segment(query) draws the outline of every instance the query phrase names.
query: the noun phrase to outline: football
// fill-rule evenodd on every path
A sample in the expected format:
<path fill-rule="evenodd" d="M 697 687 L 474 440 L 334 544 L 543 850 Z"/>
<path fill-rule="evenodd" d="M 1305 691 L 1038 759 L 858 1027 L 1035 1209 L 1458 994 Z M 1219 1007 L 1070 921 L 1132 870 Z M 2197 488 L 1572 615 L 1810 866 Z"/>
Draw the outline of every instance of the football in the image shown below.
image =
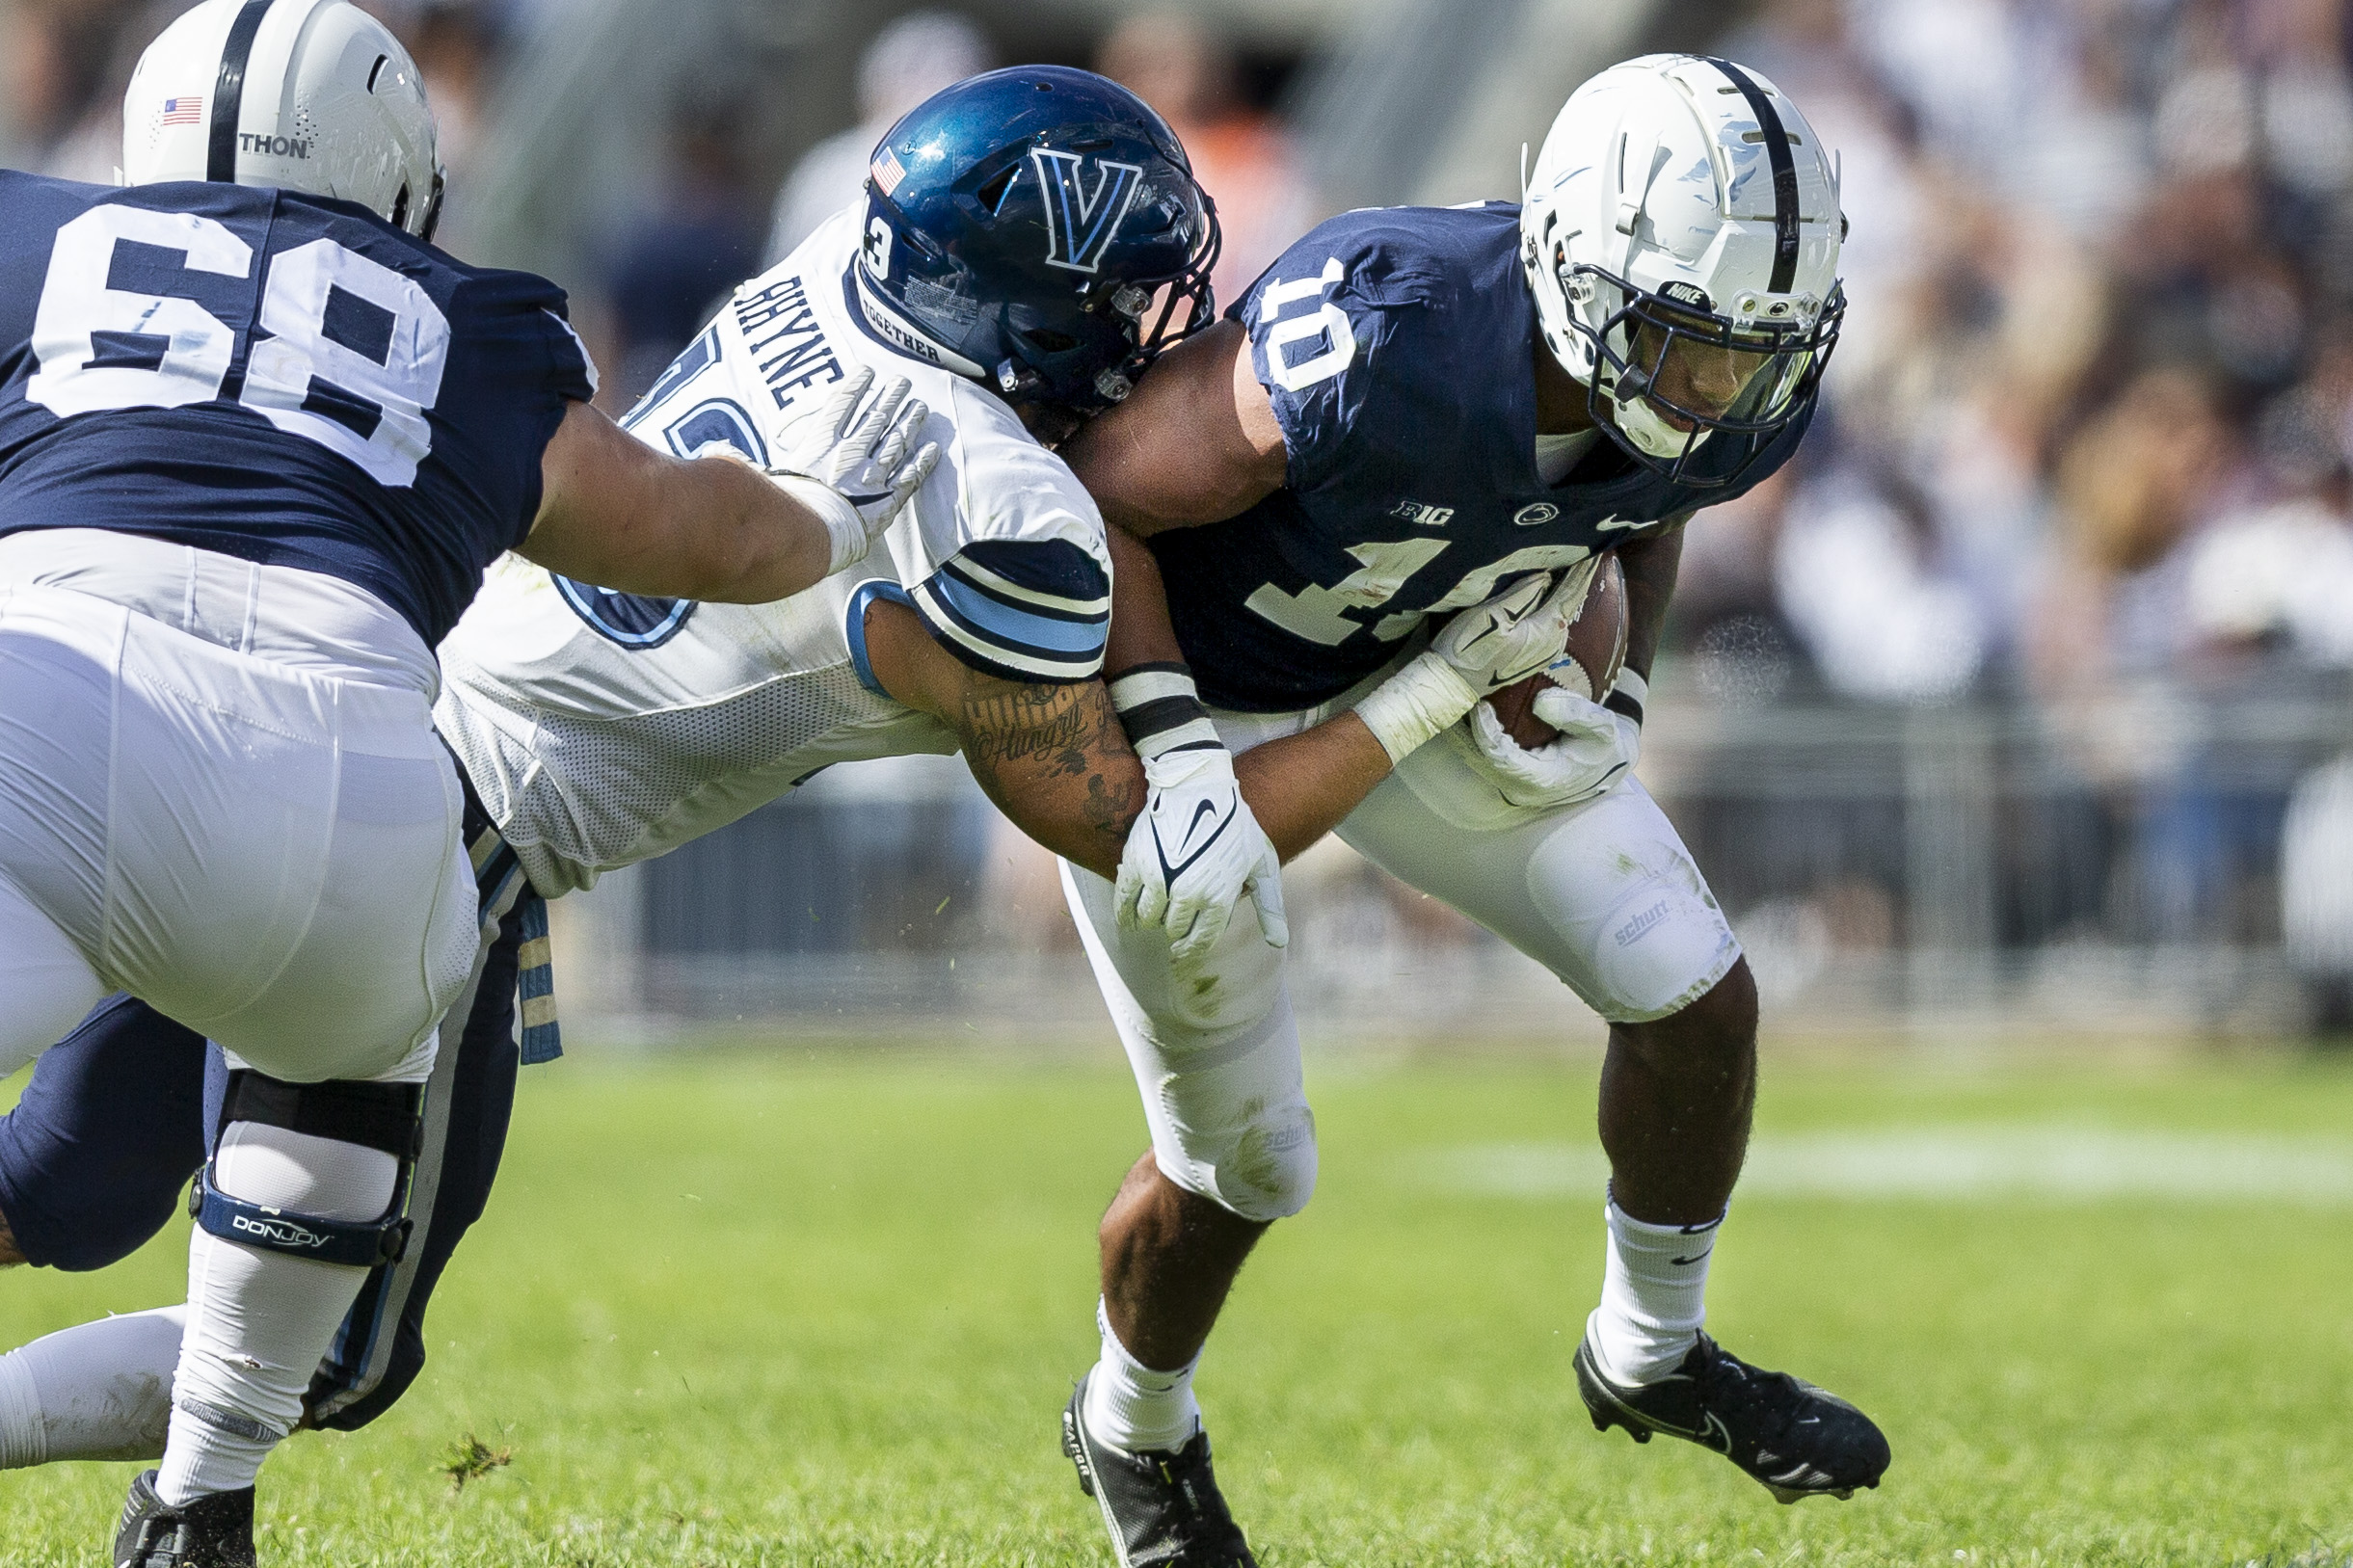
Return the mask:
<path fill-rule="evenodd" d="M 1627 647 L 1628 624 L 1623 571 L 1614 552 L 1604 556 L 1577 616 L 1570 625 L 1564 657 L 1548 670 L 1506 687 L 1485 699 L 1510 735 L 1523 749 L 1534 750 L 1550 741 L 1559 732 L 1533 713 L 1533 702 L 1548 681 L 1597 702 L 1609 692 L 1622 663 Z"/>

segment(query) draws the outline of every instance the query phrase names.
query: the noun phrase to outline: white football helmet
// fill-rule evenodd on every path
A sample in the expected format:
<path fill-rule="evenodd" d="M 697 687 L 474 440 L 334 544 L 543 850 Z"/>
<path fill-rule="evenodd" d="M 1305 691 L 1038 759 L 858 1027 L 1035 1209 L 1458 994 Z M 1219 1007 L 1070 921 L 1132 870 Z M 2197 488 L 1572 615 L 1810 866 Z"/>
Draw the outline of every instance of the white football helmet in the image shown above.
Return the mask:
<path fill-rule="evenodd" d="M 1836 270 L 1843 229 L 1836 166 L 1798 109 L 1763 77 L 1722 59 L 1658 54 L 1613 66 L 1573 92 L 1548 132 L 1522 198 L 1522 254 L 1545 342 L 1559 363 L 1587 386 L 1595 418 L 1634 459 L 1685 484 L 1728 485 L 1772 439 L 1811 406 L 1844 309 Z M 1737 439 L 1738 451 L 1694 459 L 1718 435 Z"/>
<path fill-rule="evenodd" d="M 168 27 L 141 57 L 124 101 L 123 182 L 128 185 L 206 180 L 285 189 L 354 201 L 414 235 L 429 240 L 440 216 L 442 187 L 433 119 L 415 67 L 405 48 L 383 24 L 345 0 L 205 0 Z"/>

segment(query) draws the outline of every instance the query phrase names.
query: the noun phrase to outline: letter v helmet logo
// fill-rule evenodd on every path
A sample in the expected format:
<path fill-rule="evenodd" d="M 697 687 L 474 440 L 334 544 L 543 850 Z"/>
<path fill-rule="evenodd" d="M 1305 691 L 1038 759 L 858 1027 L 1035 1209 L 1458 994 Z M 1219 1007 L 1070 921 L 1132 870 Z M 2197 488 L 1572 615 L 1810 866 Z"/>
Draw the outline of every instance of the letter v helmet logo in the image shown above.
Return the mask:
<path fill-rule="evenodd" d="M 1049 239 L 1048 265 L 1091 275 L 1097 272 L 1104 255 L 1142 185 L 1141 166 L 1037 147 L 1030 155 L 1040 179 Z M 1096 166 L 1090 190 L 1084 167 L 1090 161 Z"/>

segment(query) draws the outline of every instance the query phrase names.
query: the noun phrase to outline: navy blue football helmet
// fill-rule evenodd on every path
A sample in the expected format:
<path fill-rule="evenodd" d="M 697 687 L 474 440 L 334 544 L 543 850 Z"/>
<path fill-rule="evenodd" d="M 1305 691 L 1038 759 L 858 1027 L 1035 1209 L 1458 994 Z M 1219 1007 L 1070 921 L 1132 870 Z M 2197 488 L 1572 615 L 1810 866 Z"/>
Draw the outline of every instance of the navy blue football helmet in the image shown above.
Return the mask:
<path fill-rule="evenodd" d="M 1009 401 L 1093 411 L 1119 402 L 1160 351 L 1216 320 L 1208 279 L 1221 241 L 1214 205 L 1192 176 L 1187 152 L 1163 120 L 1132 93 L 1102 76 L 1061 66 L 1020 66 L 978 75 L 944 90 L 898 120 L 876 146 L 870 159 L 866 230 L 856 274 L 870 324 L 907 353 L 982 380 Z"/>

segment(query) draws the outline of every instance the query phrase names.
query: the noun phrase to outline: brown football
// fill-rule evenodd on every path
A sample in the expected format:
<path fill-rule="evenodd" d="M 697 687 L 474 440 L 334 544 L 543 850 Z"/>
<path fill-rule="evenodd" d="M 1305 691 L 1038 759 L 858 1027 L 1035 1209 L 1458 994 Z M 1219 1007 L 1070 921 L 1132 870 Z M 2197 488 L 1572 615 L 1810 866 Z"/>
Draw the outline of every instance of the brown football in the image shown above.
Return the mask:
<path fill-rule="evenodd" d="M 1508 733 L 1524 749 L 1534 750 L 1549 742 L 1559 732 L 1535 715 L 1533 702 L 1549 680 L 1594 702 L 1609 693 L 1622 663 L 1627 647 L 1628 625 L 1623 571 L 1613 552 L 1604 556 L 1567 637 L 1565 651 L 1570 660 L 1498 691 L 1486 699 Z"/>

